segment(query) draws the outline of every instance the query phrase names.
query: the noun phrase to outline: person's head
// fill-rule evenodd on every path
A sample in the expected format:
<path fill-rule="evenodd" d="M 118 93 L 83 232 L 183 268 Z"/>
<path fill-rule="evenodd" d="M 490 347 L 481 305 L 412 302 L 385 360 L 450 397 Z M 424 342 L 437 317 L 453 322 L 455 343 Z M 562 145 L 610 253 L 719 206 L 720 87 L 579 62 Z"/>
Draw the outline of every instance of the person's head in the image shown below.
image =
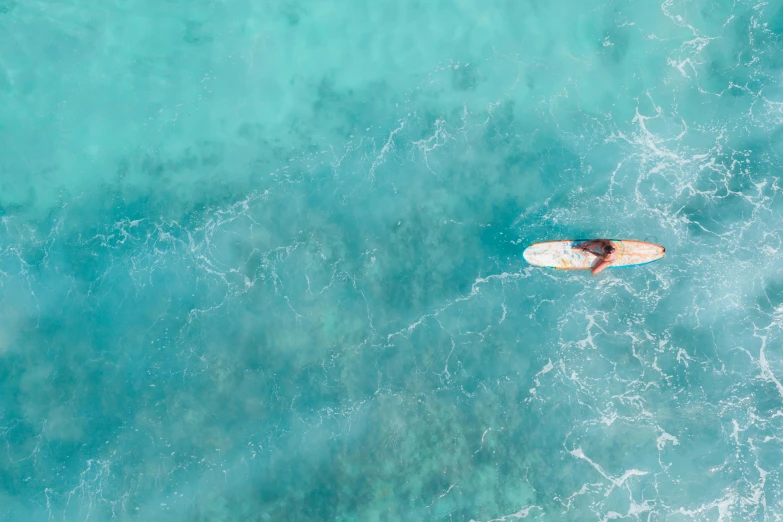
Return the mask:
<path fill-rule="evenodd" d="M 608 255 L 613 253 L 615 252 L 615 248 L 611 245 L 605 245 L 603 248 L 603 250 L 604 254 Z"/>

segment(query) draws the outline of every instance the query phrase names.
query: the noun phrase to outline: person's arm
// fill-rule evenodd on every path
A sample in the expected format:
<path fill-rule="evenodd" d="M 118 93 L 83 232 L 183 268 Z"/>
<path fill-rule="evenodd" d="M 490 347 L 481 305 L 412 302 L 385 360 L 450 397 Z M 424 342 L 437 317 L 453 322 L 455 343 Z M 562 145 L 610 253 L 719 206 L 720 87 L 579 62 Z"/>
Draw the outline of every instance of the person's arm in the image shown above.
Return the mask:
<path fill-rule="evenodd" d="M 592 274 L 595 275 L 599 273 L 609 266 L 611 265 L 611 261 L 609 261 L 605 259 L 604 259 L 598 263 L 592 270 Z"/>
<path fill-rule="evenodd" d="M 589 248 L 596 245 L 597 244 L 601 242 L 596 240 L 595 240 L 591 240 L 579 245 L 577 245 L 573 248 L 576 248 L 580 250 L 588 251 Z"/>

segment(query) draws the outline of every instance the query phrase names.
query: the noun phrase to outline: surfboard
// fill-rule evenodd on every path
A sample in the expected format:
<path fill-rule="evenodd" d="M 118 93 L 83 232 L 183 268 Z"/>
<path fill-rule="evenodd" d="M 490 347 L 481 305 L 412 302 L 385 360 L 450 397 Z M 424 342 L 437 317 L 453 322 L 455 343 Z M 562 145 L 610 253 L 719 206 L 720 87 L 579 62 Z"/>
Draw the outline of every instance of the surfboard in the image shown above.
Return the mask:
<path fill-rule="evenodd" d="M 523 256 L 528 263 L 535 266 L 555 268 L 561 270 L 590 270 L 596 262 L 596 256 L 572 248 L 589 240 L 557 240 L 534 243 L 525 249 Z M 665 256 L 665 248 L 657 244 L 633 240 L 611 240 L 617 249 L 617 260 L 607 268 L 617 268 L 643 265 L 660 259 Z"/>

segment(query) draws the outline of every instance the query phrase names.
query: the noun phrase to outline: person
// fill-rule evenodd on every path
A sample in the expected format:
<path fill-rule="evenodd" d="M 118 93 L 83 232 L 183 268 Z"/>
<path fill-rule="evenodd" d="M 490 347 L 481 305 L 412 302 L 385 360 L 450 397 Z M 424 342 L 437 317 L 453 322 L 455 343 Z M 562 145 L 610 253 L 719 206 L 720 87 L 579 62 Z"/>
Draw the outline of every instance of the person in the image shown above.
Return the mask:
<path fill-rule="evenodd" d="M 591 270 L 592 274 L 598 274 L 613 263 L 617 258 L 617 249 L 610 240 L 602 239 L 598 239 L 588 241 L 579 245 L 575 245 L 573 248 L 580 250 L 593 255 L 596 257 L 596 262 Z"/>

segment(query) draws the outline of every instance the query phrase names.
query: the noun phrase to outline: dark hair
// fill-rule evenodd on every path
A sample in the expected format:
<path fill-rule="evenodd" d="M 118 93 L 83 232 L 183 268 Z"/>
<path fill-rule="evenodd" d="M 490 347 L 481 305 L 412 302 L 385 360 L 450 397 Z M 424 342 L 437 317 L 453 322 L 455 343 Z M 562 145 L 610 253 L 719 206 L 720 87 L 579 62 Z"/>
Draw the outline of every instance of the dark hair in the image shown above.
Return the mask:
<path fill-rule="evenodd" d="M 605 254 L 610 254 L 614 252 L 615 250 L 615 248 L 611 245 L 605 245 L 603 248 L 603 250 Z"/>

